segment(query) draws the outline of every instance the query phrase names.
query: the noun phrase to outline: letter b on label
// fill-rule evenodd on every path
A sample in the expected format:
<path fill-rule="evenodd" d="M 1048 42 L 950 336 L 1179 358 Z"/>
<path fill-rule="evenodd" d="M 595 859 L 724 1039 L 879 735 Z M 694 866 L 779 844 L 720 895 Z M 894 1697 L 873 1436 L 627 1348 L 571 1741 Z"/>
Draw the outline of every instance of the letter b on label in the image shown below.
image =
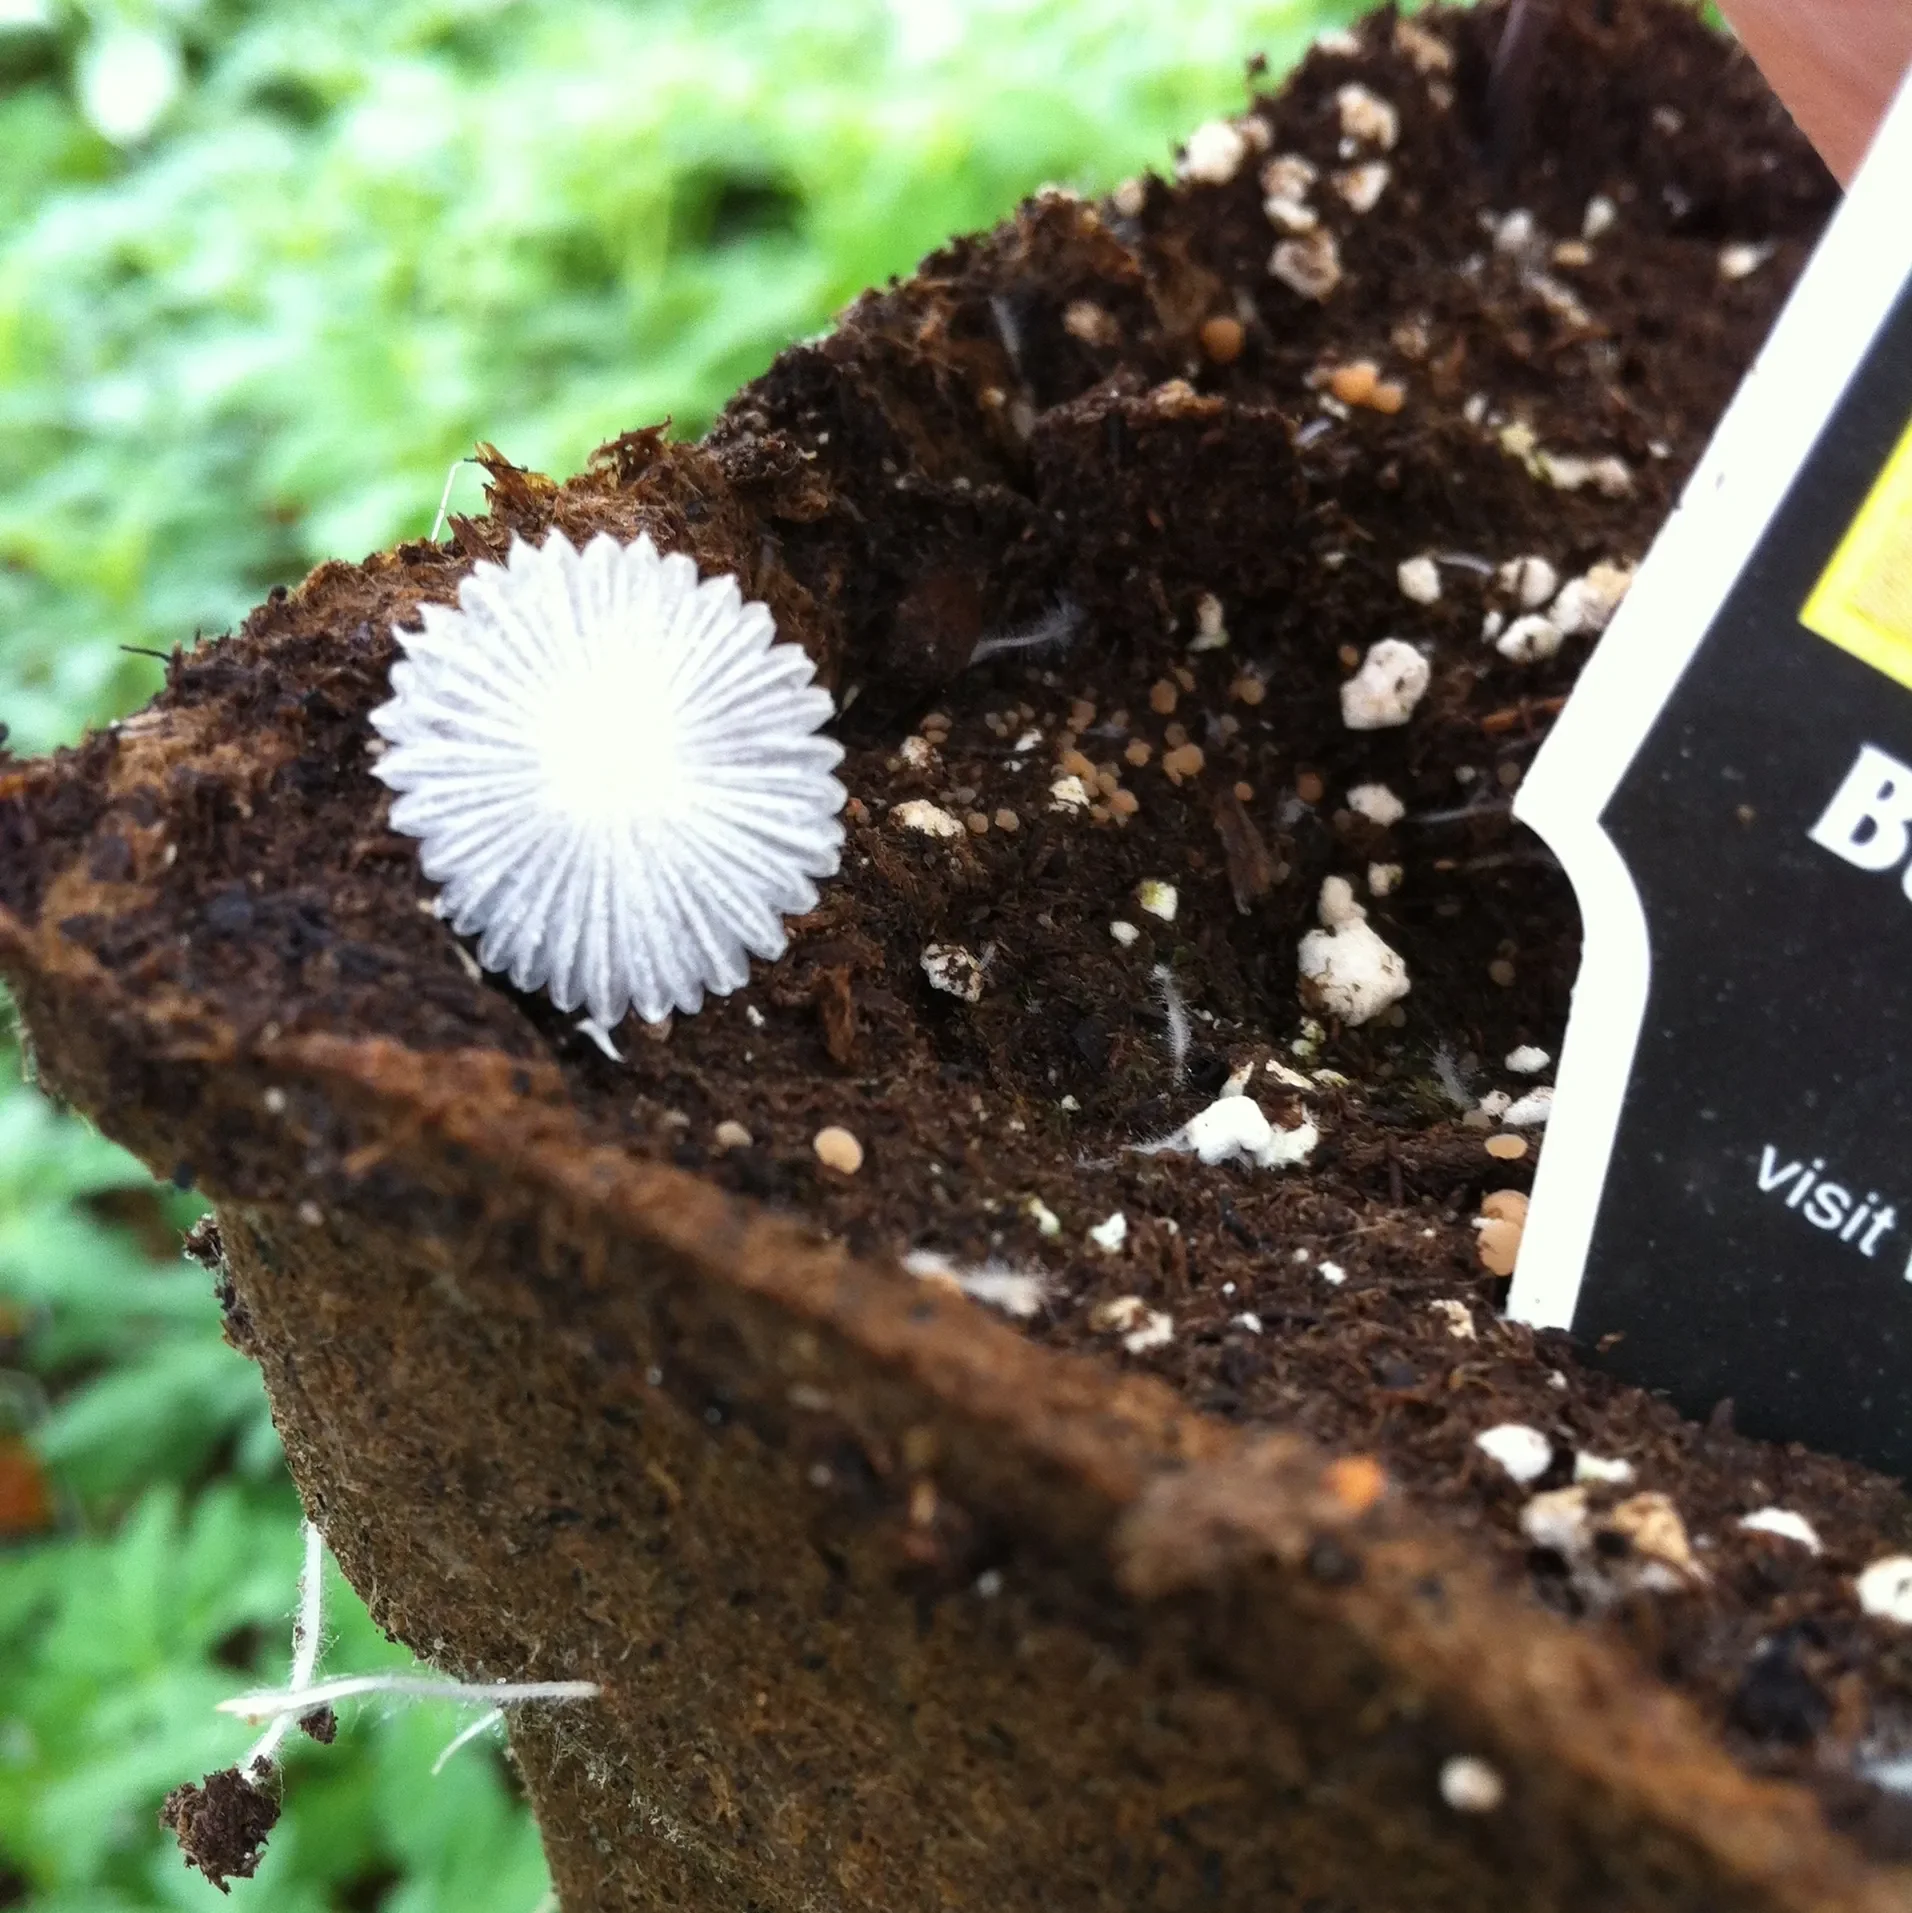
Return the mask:
<path fill-rule="evenodd" d="M 1811 841 L 1861 870 L 1880 872 L 1896 867 L 1912 848 L 1912 768 L 1876 747 L 1865 744 L 1825 810 L 1808 834 Z M 1907 893 L 1912 896 L 1912 874 L 1907 877 Z"/>

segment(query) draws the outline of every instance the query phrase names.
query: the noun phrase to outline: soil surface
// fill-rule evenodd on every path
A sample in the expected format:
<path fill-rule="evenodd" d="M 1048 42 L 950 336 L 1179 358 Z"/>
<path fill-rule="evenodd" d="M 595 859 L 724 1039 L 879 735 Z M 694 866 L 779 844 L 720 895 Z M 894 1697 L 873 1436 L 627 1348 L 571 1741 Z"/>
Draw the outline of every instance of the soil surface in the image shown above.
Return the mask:
<path fill-rule="evenodd" d="M 1848 1464 L 1734 1434 L 1729 1403 L 1703 1427 L 1586 1366 L 1566 1339 L 1506 1325 L 1476 1225 L 1485 1196 L 1526 1189 L 1543 1130 L 1501 1125 L 1479 1099 L 1550 1082 L 1504 1064 L 1521 1045 L 1557 1055 L 1579 948 L 1571 891 L 1508 805 L 1594 638 L 1521 663 L 1482 636 L 1524 610 L 1509 561 L 1540 558 L 1564 581 L 1640 559 L 1834 203 L 1835 189 L 1747 62 L 1680 8 L 1622 0 L 1566 8 L 1519 113 L 1486 108 L 1499 10 L 1380 17 L 1321 48 L 1249 116 L 1192 143 L 1193 179 L 1136 182 L 1097 205 L 1048 192 L 991 235 L 954 243 L 743 391 L 700 447 L 633 432 L 563 488 L 493 460 L 492 516 L 277 594 L 236 634 L 179 656 L 153 718 L 95 738 L 0 809 L 0 901 L 55 920 L 138 989 L 209 999 L 239 1032 L 327 1030 L 557 1061 L 592 1131 L 800 1215 L 871 1257 L 921 1253 L 1038 1276 L 1026 1332 L 1151 1369 L 1216 1416 L 1278 1423 L 1378 1457 L 1415 1498 L 1551 1604 L 1630 1640 L 1650 1676 L 1684 1688 L 1746 1765 L 1803 1777 L 1875 1849 L 1899 1845 L 1897 1797 L 1860 1777 L 1912 1744 L 1912 1636 L 1860 1613 L 1852 1576 L 1912 1540 L 1899 1486 Z M 390 832 L 366 712 L 386 696 L 393 622 L 549 525 L 653 534 L 764 597 L 838 690 L 852 799 L 844 866 L 781 960 L 693 1019 L 593 1035 L 479 969 L 433 914 L 411 841 Z M 1355 1028 L 1311 1011 L 1297 992 L 1297 952 L 1328 876 L 1344 877 L 1413 983 L 1396 1007 Z M 1278 1130 L 1314 1123 L 1319 1143 L 1288 1169 L 1150 1151 L 1240 1076 Z M 1405 724 L 1349 729 L 1341 686 L 1384 638 L 1418 648 L 1430 683 Z M 1474 1438 L 1506 1422 L 1544 1434 L 1552 1460 L 1522 1486 Z M 1810 1521 L 1823 1550 L 1739 1523 L 1773 1505 Z M 812 1139 L 833 1124 L 860 1140 L 855 1174 L 824 1167 Z M 1400 803 L 1397 822 L 1361 814 L 1348 793 L 1378 783 Z M 968 953 L 948 960 L 964 994 L 932 986 L 929 945 Z M 947 838 L 902 821 L 912 799 L 955 821 Z"/>

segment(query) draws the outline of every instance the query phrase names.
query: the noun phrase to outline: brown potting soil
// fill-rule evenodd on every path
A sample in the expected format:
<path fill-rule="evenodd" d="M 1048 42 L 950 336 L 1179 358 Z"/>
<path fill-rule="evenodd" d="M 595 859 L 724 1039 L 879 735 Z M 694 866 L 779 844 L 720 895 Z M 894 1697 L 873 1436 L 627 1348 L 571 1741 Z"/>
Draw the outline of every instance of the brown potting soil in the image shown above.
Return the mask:
<path fill-rule="evenodd" d="M 1704 1427 L 1597 1373 L 1565 1339 L 1505 1324 L 1474 1226 L 1484 1195 L 1527 1187 L 1541 1131 L 1501 1129 L 1476 1101 L 1532 1087 L 1503 1063 L 1518 1045 L 1558 1053 L 1579 946 L 1571 891 L 1508 805 L 1591 641 L 1520 665 L 1481 635 L 1522 608 L 1500 568 L 1534 555 L 1566 577 L 1641 558 L 1832 207 L 1836 191 L 1747 61 L 1671 4 L 1568 7 L 1533 81 L 1524 146 L 1487 122 L 1497 10 L 1378 17 L 1255 105 L 1233 177 L 1130 186 L 1100 204 L 1046 192 L 993 234 L 954 243 L 743 391 L 699 446 L 632 432 L 563 487 L 492 460 L 491 516 L 276 593 L 237 633 L 179 656 L 157 708 L 0 787 L 0 904 L 25 922 L 50 920 L 132 991 L 215 1006 L 237 1041 L 298 1033 L 386 1036 L 417 1051 L 487 1048 L 556 1068 L 596 1139 L 698 1172 L 879 1260 L 922 1251 L 1041 1276 L 1028 1335 L 1155 1373 L 1202 1410 L 1375 1455 L 1415 1502 L 1546 1602 L 1632 1644 L 1644 1677 L 1684 1690 L 1743 1764 L 1817 1786 L 1834 1821 L 1895 1849 L 1895 1799 L 1858 1776 L 1912 1741 L 1912 1636 L 1859 1612 L 1854 1573 L 1912 1540 L 1900 1487 L 1850 1464 L 1736 1434 L 1728 1403 Z M 745 990 L 661 1029 L 614 1030 L 615 1058 L 551 1004 L 484 975 L 433 914 L 412 841 L 390 832 L 366 712 L 386 696 L 393 632 L 485 558 L 550 529 L 652 535 L 766 600 L 838 692 L 851 811 L 842 874 Z M 1296 948 L 1332 875 L 1346 876 L 1413 981 L 1399 1008 L 1357 1028 L 1315 1016 L 1297 995 Z M 1275 1126 L 1318 1125 L 1313 1155 L 1285 1170 L 1151 1152 L 1241 1071 Z M 1426 653 L 1432 682 L 1407 724 L 1349 730 L 1339 692 L 1372 643 L 1396 636 Z M 1520 1524 L 1529 1497 L 1571 1485 L 1582 1455 L 1632 1470 L 1588 1488 L 1594 1553 L 1536 1547 Z M 1313 236 L 1270 223 L 1263 169 L 1294 153 L 1310 161 Z M 1549 1471 L 1518 1486 L 1473 1437 L 1510 1421 L 1548 1437 Z M 1331 233 L 1339 279 L 1316 299 L 1270 271 L 1275 246 L 1317 264 Z M 975 1002 L 931 986 L 927 946 L 957 946 L 980 966 Z M 1774 1504 L 1808 1519 L 1824 1551 L 1739 1524 Z M 861 1143 L 854 1174 L 824 1167 L 812 1143 L 831 1124 Z M 1378 782 L 1405 807 L 1393 825 L 1357 813 L 1348 792 Z M 1441 587 L 1432 603 L 1403 594 L 1398 567 L 1431 555 Z M 898 820 L 911 799 L 956 820 L 947 839 Z"/>

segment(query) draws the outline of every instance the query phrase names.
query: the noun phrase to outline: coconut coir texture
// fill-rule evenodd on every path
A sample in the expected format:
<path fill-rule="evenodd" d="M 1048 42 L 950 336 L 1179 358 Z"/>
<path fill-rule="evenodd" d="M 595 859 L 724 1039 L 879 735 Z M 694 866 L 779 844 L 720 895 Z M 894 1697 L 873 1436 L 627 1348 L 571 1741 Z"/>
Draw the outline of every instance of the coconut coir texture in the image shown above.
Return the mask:
<path fill-rule="evenodd" d="M 1896 1796 L 1866 1778 L 1912 1734 L 1912 1659 L 1893 1629 L 1858 1612 L 1851 1575 L 1912 1535 L 1897 1485 L 1842 1463 L 1693 1423 L 1499 1317 L 1473 1224 L 1483 1196 L 1526 1187 L 1535 1139 L 1469 1108 L 1520 1044 L 1557 1052 L 1578 945 L 1571 894 L 1507 805 L 1591 639 L 1523 664 L 1482 638 L 1524 610 L 1509 561 L 1542 558 L 1564 579 L 1641 556 L 1829 211 L 1834 190 L 1746 61 L 1671 5 L 1569 7 L 1534 79 L 1524 150 L 1493 146 L 1483 104 L 1498 11 L 1376 18 L 1195 154 L 1183 183 L 1137 182 L 1098 206 L 1048 192 L 784 355 L 694 447 L 628 433 L 565 486 L 490 459 L 492 515 L 277 593 L 235 635 L 180 656 L 148 712 L 0 785 L 0 947 L 48 1080 L 221 1211 L 230 1337 L 260 1359 L 307 1503 L 387 1627 L 467 1673 L 592 1675 L 602 1705 L 515 1730 L 566 1906 L 1886 1907 L 1905 1903 Z M 852 803 L 843 873 L 744 992 L 664 1029 L 591 1034 L 478 969 L 444 929 L 370 767 L 397 625 L 484 559 L 551 528 L 655 537 L 766 600 L 838 692 Z M 1329 875 L 1348 877 L 1414 985 L 1397 1011 L 1355 1029 L 1315 1021 L 1297 997 L 1296 950 Z M 1241 1072 L 1277 1125 L 1321 1131 L 1305 1164 L 1273 1171 L 1147 1152 Z M 1041 1276 L 1021 1338 L 893 1267 L 910 1250 Z M 1339 687 L 1387 636 L 1420 647 L 1431 684 L 1405 725 L 1349 730 Z M 1549 1471 L 1518 1487 L 1473 1437 L 1514 1421 L 1549 1438 Z M 1537 1547 L 1529 1497 L 1570 1487 L 1579 1456 L 1631 1469 L 1557 1502 Z M 1772 1503 L 1810 1519 L 1824 1551 L 1739 1524 Z M 856 1174 L 825 1168 L 811 1141 L 828 1124 L 861 1140 Z M 1401 800 L 1391 825 L 1348 802 L 1367 783 Z"/>

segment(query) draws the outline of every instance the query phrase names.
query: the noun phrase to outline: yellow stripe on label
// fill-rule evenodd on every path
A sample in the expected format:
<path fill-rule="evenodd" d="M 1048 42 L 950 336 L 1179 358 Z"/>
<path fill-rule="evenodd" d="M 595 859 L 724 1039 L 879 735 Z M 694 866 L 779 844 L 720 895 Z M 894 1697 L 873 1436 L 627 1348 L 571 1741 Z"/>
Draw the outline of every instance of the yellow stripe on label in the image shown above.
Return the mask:
<path fill-rule="evenodd" d="M 1908 427 L 1799 615 L 1804 626 L 1904 685 L 1912 689 L 1912 425 Z"/>

